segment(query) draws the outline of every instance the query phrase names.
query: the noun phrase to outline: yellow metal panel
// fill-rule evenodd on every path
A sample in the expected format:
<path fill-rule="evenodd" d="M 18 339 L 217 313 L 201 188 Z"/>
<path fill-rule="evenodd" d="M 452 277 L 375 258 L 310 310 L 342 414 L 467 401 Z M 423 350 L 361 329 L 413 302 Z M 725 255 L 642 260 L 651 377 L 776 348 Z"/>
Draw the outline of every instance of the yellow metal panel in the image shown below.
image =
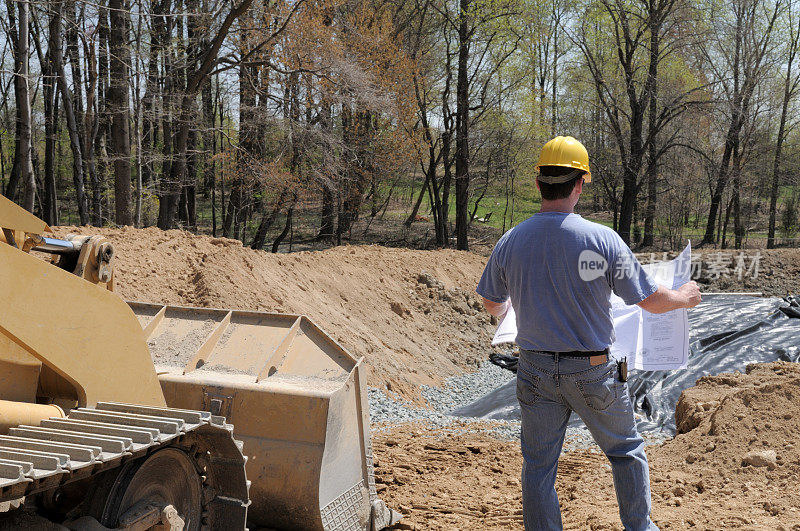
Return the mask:
<path fill-rule="evenodd" d="M 16 204 L 4 196 L 0 195 L 0 228 L 4 228 L 36 234 L 41 234 L 51 231 L 45 222 Z"/>
<path fill-rule="evenodd" d="M 39 378 L 41 370 L 41 362 L 4 335 L 0 333 L 0 399 L 25 402 L 35 402 Z"/>
<path fill-rule="evenodd" d="M 163 406 L 165 402 L 140 326 L 131 309 L 113 293 L 7 245 L 0 246 L 0 332 L 51 368 L 75 387 L 80 405 L 92 405 L 101 400 Z"/>
<path fill-rule="evenodd" d="M 248 527 L 253 528 L 301 529 L 311 531 L 322 531 L 319 500 L 321 467 L 324 460 L 330 393 L 321 393 L 319 386 L 264 383 L 244 383 L 245 375 L 230 375 L 197 370 L 185 375 L 175 374 L 161 374 L 160 379 L 169 407 L 192 409 L 209 409 L 210 400 L 222 401 L 220 413 L 234 425 L 235 438 L 244 444 L 244 452 L 247 456 L 247 478 L 251 481 L 250 496 L 253 502 L 248 511 Z M 342 439 L 339 444 L 352 445 L 352 439 Z"/>

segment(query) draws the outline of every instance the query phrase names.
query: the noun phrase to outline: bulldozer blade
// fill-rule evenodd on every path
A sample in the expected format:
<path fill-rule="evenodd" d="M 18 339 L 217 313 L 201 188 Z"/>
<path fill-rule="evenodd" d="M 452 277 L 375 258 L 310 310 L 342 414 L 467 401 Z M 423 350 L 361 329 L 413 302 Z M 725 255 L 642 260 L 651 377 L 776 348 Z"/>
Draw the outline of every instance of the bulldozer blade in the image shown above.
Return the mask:
<path fill-rule="evenodd" d="M 143 329 L 168 407 L 203 410 L 223 416 L 235 426 L 235 438 L 243 442 L 250 489 L 249 526 L 288 529 L 333 530 L 364 530 L 383 529 L 401 518 L 378 498 L 375 486 L 364 363 L 350 354 L 305 316 L 163 305 L 129 302 Z"/>

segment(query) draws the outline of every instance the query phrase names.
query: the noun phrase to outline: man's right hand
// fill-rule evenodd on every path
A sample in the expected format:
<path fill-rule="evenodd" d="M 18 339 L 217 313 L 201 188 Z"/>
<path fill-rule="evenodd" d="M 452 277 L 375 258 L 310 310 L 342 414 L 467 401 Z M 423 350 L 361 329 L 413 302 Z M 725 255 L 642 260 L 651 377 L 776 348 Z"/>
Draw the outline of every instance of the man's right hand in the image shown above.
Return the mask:
<path fill-rule="evenodd" d="M 685 299 L 686 301 L 684 307 L 687 308 L 692 308 L 698 305 L 701 301 L 701 295 L 699 287 L 695 281 L 690 281 L 678 288 L 678 290 Z"/>
<path fill-rule="evenodd" d="M 698 285 L 694 281 L 690 281 L 675 290 L 668 289 L 663 286 L 659 286 L 656 292 L 637 304 L 646 311 L 653 313 L 658 314 L 682 308 L 692 308 L 698 305 L 701 301 L 701 296 Z"/>

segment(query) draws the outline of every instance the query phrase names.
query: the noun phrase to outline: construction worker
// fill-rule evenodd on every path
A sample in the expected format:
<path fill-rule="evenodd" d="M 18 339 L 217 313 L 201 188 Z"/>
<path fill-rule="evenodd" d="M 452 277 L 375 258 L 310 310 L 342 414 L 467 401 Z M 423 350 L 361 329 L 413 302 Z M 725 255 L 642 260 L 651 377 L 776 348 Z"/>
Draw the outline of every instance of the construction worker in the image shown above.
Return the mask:
<path fill-rule="evenodd" d="M 648 466 L 643 441 L 636 428 L 632 405 L 620 364 L 607 356 L 614 337 L 610 298 L 612 291 L 630 305 L 637 304 L 648 312 L 659 313 L 696 306 L 701 299 L 697 284 L 691 281 L 675 291 L 656 284 L 616 232 L 573 213 L 585 183 L 592 181 L 587 150 L 572 137 L 558 137 L 546 143 L 540 154 L 536 184 L 542 196 L 541 210 L 503 235 L 495 246 L 477 288 L 489 313 L 502 318 L 511 303 L 516 311 L 520 356 L 517 374 L 517 395 L 522 412 L 521 448 L 523 456 L 522 489 L 525 530 L 562 529 L 561 516 L 555 487 L 557 465 L 571 411 L 578 413 L 610 461 L 622 524 L 626 530 L 657 530 L 650 518 L 651 503 Z"/>

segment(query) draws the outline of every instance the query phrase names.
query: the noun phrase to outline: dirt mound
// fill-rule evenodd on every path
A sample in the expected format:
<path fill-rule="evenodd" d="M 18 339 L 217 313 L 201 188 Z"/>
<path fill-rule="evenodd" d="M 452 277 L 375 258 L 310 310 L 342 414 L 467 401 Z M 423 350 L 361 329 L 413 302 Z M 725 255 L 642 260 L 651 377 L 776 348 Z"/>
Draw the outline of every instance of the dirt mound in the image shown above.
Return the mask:
<path fill-rule="evenodd" d="M 711 248 L 692 249 L 692 279 L 698 281 L 703 292 L 760 292 L 767 296 L 783 296 L 800 293 L 800 249 L 771 249 L 719 250 Z M 637 253 L 637 258 L 643 263 L 675 257 L 677 253 Z"/>
<path fill-rule="evenodd" d="M 800 365 L 784 362 L 749 366 L 746 374 L 726 374 L 701 378 L 695 387 L 685 391 L 678 406 L 678 424 L 684 432 L 660 446 L 648 446 L 653 500 L 653 519 L 661 529 L 713 529 L 728 528 L 800 530 L 800 505 L 796 499 L 800 488 L 800 410 Z M 521 494 L 520 489 L 521 458 L 518 444 L 498 441 L 479 434 L 455 434 L 453 429 L 445 432 L 399 430 L 374 437 L 378 479 L 387 501 L 407 514 L 406 525 L 418 529 L 520 529 Z M 560 459 L 557 487 L 566 529 L 620 529 L 620 524 L 610 468 L 604 455 L 584 451 L 567 453 Z"/>
<path fill-rule="evenodd" d="M 384 386 L 410 397 L 417 396 L 419 384 L 438 384 L 447 376 L 460 373 L 486 359 L 494 328 L 474 291 L 486 259 L 471 253 L 452 251 L 418 251 L 372 246 L 342 246 L 323 251 L 275 254 L 244 248 L 238 240 L 200 236 L 177 230 L 56 227 L 56 233 L 103 234 L 114 242 L 117 252 L 117 292 L 126 300 L 306 314 L 353 354 L 366 357 L 371 369 L 369 385 Z"/>
<path fill-rule="evenodd" d="M 800 293 L 800 250 L 792 249 L 752 250 L 736 251 L 730 250 L 720 251 L 701 249 L 693 253 L 702 253 L 697 278 L 703 291 L 733 292 L 761 292 L 766 296 L 782 296 Z"/>
<path fill-rule="evenodd" d="M 654 468 L 667 462 L 675 472 L 674 479 L 684 478 L 684 495 L 674 491 L 662 491 L 663 502 L 681 505 L 674 510 L 690 518 L 691 512 L 682 506 L 692 505 L 695 500 L 707 498 L 707 491 L 715 492 L 714 510 L 720 521 L 772 529 L 800 529 L 800 506 L 796 497 L 800 489 L 800 449 L 798 439 L 800 432 L 800 365 L 786 362 L 750 365 L 746 372 L 702 377 L 696 385 L 683 393 L 676 409 L 676 420 L 680 433 L 671 441 L 654 451 Z"/>

